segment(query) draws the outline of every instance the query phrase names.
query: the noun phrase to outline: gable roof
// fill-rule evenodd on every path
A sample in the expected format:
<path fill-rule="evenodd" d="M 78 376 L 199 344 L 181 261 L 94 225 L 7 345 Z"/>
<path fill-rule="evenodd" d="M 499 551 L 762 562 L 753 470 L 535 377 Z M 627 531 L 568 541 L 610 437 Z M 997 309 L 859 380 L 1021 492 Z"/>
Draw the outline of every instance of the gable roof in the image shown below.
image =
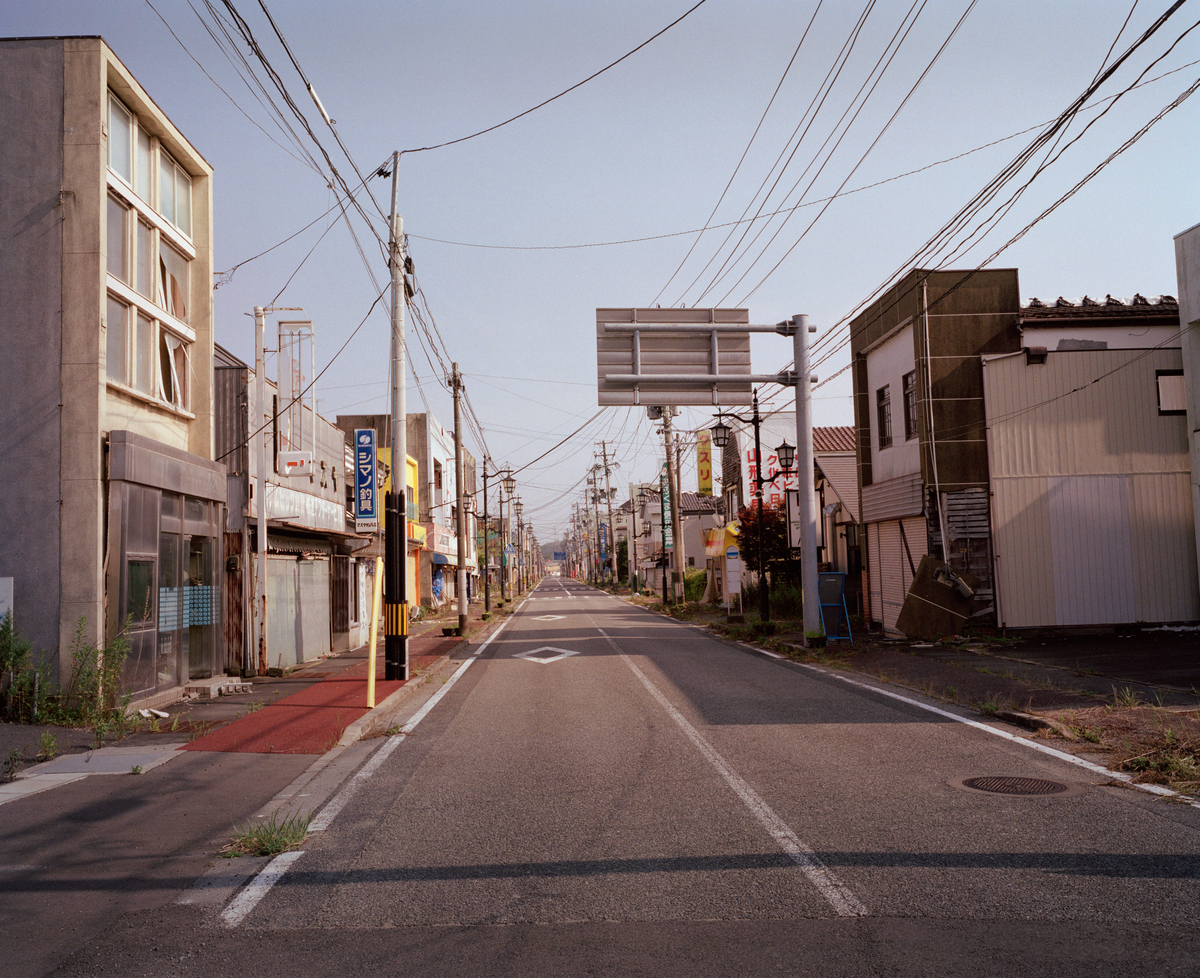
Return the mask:
<path fill-rule="evenodd" d="M 855 452 L 855 428 L 851 425 L 844 426 L 813 427 L 813 448 L 815 453 L 836 452 Z"/>

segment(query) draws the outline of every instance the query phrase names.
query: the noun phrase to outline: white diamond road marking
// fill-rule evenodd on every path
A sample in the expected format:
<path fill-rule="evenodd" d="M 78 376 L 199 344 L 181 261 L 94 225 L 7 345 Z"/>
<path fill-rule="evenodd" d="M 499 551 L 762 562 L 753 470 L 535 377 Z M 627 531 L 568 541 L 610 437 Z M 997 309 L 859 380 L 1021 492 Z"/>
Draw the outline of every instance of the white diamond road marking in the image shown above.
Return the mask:
<path fill-rule="evenodd" d="M 521 658 L 541 664 L 548 664 L 578 654 L 578 651 L 549 647 L 540 647 L 540 648 L 517 654 L 513 657 Z"/>
<path fill-rule="evenodd" d="M 542 621 L 546 621 L 563 620 L 565 616 L 555 615 L 544 615 L 533 618 L 533 620 Z"/>

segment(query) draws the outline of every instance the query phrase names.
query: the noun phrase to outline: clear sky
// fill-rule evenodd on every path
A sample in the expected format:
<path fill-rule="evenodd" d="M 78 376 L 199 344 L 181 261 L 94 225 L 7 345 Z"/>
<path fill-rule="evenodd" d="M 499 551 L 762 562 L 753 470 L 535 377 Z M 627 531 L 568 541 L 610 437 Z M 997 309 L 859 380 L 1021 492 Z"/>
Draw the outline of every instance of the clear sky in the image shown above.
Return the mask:
<path fill-rule="evenodd" d="M 1200 78 L 1200 3 L 1186 3 L 1097 90 L 1070 124 L 940 251 L 924 246 L 1169 8 L 1168 0 L 703 0 L 363 0 L 351 3 L 268 0 L 267 7 L 290 52 L 329 112 L 348 161 L 257 0 L 233 3 L 318 141 L 289 114 L 285 133 L 273 108 L 284 101 L 235 29 L 223 0 L 38 0 L 0 6 L 0 36 L 101 35 L 215 170 L 215 262 L 225 274 L 216 293 L 217 341 L 251 363 L 254 305 L 301 306 L 316 324 L 321 413 L 387 413 L 388 302 L 371 305 L 388 279 L 382 249 L 392 181 L 374 177 L 347 227 L 319 144 L 354 191 L 399 149 L 400 207 L 419 286 L 424 329 L 409 316 L 408 411 L 430 409 L 447 428 L 454 422 L 445 374 L 457 360 L 484 437 L 468 433 L 471 453 L 518 469 L 519 494 L 543 544 L 560 535 L 602 440 L 619 465 L 613 476 L 621 485 L 653 478 L 662 443 L 641 409 L 606 409 L 596 419 L 595 308 L 602 306 L 746 306 L 757 324 L 806 313 L 819 330 L 817 424 L 852 424 L 845 332 L 845 320 L 882 286 L 908 267 L 974 267 L 1000 250 L 992 265 L 1019 268 L 1022 298 L 1176 293 L 1172 236 L 1200 221 L 1200 97 L 1186 100 L 1113 160 L 1104 162 Z M 767 335 L 754 341 L 754 371 L 775 372 L 790 360 L 789 341 Z M 425 149 L 488 129 L 564 92 L 679 22 L 604 73 L 508 125 L 443 148 Z M 688 408 L 677 421 L 684 432 L 711 424 L 710 412 Z M 1099 173 L 1042 219 L 1040 215 L 1101 165 Z M 684 466 L 683 489 L 695 489 L 695 460 Z M 987 221 L 1026 182 L 1029 189 Z"/>

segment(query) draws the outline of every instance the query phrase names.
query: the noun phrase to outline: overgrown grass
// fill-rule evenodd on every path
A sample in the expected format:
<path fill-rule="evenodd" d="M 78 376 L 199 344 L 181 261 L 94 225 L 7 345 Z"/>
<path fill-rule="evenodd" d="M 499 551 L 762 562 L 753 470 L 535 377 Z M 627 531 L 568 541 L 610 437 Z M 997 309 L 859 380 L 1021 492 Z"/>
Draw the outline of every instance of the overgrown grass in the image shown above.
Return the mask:
<path fill-rule="evenodd" d="M 121 677 L 129 647 L 124 627 L 112 641 L 102 646 L 90 642 L 85 638 L 86 618 L 80 618 L 70 649 L 71 670 L 65 685 L 56 689 L 49 677 L 49 666 L 45 661 L 35 663 L 31 644 L 16 629 L 11 611 L 0 618 L 0 718 L 11 722 L 50 724 L 88 728 L 97 734 L 97 747 L 109 733 L 125 734 L 128 696 L 121 693 Z"/>
<path fill-rule="evenodd" d="M 313 813 L 295 813 L 279 821 L 277 814 L 264 821 L 246 823 L 242 826 L 234 825 L 234 837 L 221 850 L 222 854 L 230 858 L 241 855 L 272 856 L 298 848 L 307 838 Z"/>

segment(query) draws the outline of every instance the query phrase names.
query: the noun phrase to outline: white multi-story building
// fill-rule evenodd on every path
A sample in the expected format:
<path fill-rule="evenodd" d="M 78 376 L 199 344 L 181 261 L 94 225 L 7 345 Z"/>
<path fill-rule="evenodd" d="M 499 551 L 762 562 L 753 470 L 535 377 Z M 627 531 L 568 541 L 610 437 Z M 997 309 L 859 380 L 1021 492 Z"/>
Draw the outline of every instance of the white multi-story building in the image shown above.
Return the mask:
<path fill-rule="evenodd" d="M 0 40 L 0 227 L 0 359 L 5 377 L 0 426 L 6 440 L 0 455 L 1 576 L 13 578 L 15 623 L 36 648 L 48 651 L 64 681 L 70 668 L 70 643 L 81 620 L 85 641 L 103 643 L 127 623 L 131 650 L 125 669 L 125 689 L 139 703 L 169 700 L 190 677 L 212 674 L 220 662 L 219 569 L 225 488 L 224 468 L 213 462 L 212 169 L 100 37 Z"/>

